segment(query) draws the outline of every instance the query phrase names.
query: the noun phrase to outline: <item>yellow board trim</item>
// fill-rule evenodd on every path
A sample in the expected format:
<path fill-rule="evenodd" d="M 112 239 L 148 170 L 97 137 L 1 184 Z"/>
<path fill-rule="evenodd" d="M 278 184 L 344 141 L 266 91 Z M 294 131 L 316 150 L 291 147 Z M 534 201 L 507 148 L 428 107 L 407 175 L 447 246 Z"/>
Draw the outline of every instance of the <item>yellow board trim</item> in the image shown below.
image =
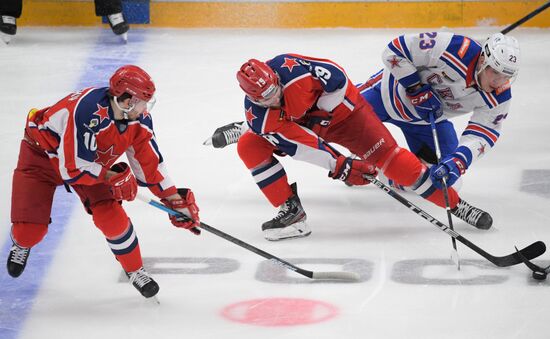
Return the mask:
<path fill-rule="evenodd" d="M 151 2 L 150 9 L 151 24 L 147 25 L 137 25 L 148 27 L 213 28 L 303 28 L 326 27 L 376 28 L 464 27 L 481 26 L 503 26 L 512 23 L 546 2 L 544 1 L 524 1 L 464 2 L 460 1 L 446 2 L 384 2 Z M 52 0 L 25 0 L 22 18 L 18 21 L 18 25 L 63 26 L 101 26 L 101 19 L 95 16 L 94 2 L 64 2 Z M 523 25 L 523 27 L 550 27 L 550 8 Z"/>

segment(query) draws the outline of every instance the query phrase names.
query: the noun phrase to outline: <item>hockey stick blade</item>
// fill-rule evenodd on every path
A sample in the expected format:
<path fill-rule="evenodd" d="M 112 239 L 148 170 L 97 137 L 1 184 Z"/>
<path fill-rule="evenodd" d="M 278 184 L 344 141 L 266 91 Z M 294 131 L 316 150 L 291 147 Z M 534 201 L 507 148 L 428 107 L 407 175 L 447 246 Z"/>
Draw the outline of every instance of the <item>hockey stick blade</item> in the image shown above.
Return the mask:
<path fill-rule="evenodd" d="M 522 252 L 517 249 L 517 247 L 515 247 L 517 252 L 516 252 L 526 266 L 534 272 L 536 272 L 548 274 L 550 269 L 550 267 L 546 268 L 543 268 L 533 263 L 527 258 L 524 256 Z"/>
<path fill-rule="evenodd" d="M 493 256 L 441 222 L 433 217 L 423 210 L 405 198 L 371 175 L 366 174 L 363 176 L 383 191 L 421 217 L 430 222 L 430 223 L 468 247 L 498 267 L 506 267 L 516 265 L 523 262 L 520 254 L 529 260 L 533 259 L 543 254 L 546 250 L 546 246 L 542 241 L 538 241 L 528 246 L 520 251 L 505 256 L 499 257 Z"/>
<path fill-rule="evenodd" d="M 220 230 L 201 222 L 199 227 L 202 229 L 220 237 L 248 250 L 261 256 L 278 265 L 302 275 L 315 280 L 332 280 L 353 281 L 357 281 L 361 278 L 357 273 L 351 272 L 314 272 L 303 269 L 258 248 L 232 236 Z M 137 199 L 166 212 L 172 215 L 188 217 L 183 215 L 179 212 L 170 208 L 159 202 L 148 198 L 139 193 L 137 195 Z"/>
<path fill-rule="evenodd" d="M 360 279 L 360 275 L 354 272 L 340 271 L 342 272 L 311 272 L 313 273 L 312 278 L 318 280 L 333 280 L 354 281 L 359 281 Z"/>

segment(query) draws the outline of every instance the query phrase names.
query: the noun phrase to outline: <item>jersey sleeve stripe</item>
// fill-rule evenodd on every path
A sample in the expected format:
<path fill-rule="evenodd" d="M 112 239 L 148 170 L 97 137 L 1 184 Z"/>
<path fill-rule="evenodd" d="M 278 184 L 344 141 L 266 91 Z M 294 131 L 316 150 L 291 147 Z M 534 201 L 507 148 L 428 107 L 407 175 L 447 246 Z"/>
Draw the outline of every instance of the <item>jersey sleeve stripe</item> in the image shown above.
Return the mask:
<path fill-rule="evenodd" d="M 412 56 L 409 50 L 408 50 L 404 36 L 401 36 L 398 38 L 401 46 L 407 58 L 408 59 L 412 62 L 413 61 Z"/>
<path fill-rule="evenodd" d="M 462 77 L 466 78 L 467 71 L 467 67 L 460 61 L 450 53 L 446 51 L 444 51 L 440 59 L 442 60 L 452 68 L 458 72 Z"/>
<path fill-rule="evenodd" d="M 501 135 L 497 131 L 486 126 L 482 125 L 478 123 L 473 122 L 469 122 L 467 129 L 471 127 L 474 127 L 478 129 L 476 130 L 481 130 L 485 131 L 486 134 L 491 136 L 492 138 L 496 140 Z"/>
<path fill-rule="evenodd" d="M 399 41 L 397 38 L 392 41 L 392 42 L 388 44 L 388 48 L 394 53 L 398 56 L 402 58 L 406 58 L 405 54 L 401 49 L 399 42 Z"/>

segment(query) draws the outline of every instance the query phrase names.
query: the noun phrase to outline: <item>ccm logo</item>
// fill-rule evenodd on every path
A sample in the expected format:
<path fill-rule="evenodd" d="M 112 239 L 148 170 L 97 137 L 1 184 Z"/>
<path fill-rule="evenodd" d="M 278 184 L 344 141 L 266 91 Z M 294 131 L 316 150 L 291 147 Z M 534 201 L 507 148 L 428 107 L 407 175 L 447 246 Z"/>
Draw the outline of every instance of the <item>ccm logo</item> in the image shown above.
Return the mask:
<path fill-rule="evenodd" d="M 431 93 L 428 92 L 422 95 L 419 95 L 415 97 L 411 98 L 411 103 L 414 105 L 418 105 L 426 101 L 431 97 Z"/>

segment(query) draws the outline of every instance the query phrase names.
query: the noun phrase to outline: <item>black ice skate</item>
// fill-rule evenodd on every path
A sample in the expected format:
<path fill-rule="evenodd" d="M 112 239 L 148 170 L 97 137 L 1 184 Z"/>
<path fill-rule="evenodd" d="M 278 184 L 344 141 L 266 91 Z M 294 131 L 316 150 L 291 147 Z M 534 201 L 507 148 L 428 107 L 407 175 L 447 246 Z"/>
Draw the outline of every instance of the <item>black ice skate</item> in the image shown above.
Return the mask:
<path fill-rule="evenodd" d="M 311 231 L 306 223 L 306 214 L 302 206 L 299 198 L 297 194 L 297 186 L 295 182 L 291 186 L 293 194 L 281 207 L 276 217 L 271 220 L 266 222 L 262 225 L 262 229 L 264 236 L 267 240 L 274 241 L 285 239 L 308 236 L 311 232 Z"/>
<path fill-rule="evenodd" d="M 146 271 L 145 271 L 143 267 L 138 270 L 131 272 L 126 272 L 131 284 L 146 298 L 150 298 L 156 295 L 159 290 L 159 286 Z"/>
<path fill-rule="evenodd" d="M 216 129 L 213 135 L 202 144 L 207 145 L 213 145 L 214 148 L 223 148 L 229 145 L 237 142 L 246 129 L 244 122 L 234 122 L 223 126 Z"/>
<path fill-rule="evenodd" d="M 129 25 L 125 19 L 122 13 L 116 13 L 107 16 L 108 21 L 113 33 L 119 36 L 125 41 L 127 41 L 127 33 L 129 29 Z"/>
<path fill-rule="evenodd" d="M 17 30 L 16 21 L 15 17 L 3 15 L 0 18 L 0 35 L 3 41 L 7 44 L 11 41 L 11 38 L 15 35 Z"/>
<path fill-rule="evenodd" d="M 451 210 L 452 214 L 466 222 L 471 225 L 479 229 L 487 230 L 491 227 L 493 222 L 492 218 L 490 214 L 465 202 L 464 200 L 460 199 L 459 203 L 456 207 Z"/>
<path fill-rule="evenodd" d="M 20 276 L 23 272 L 26 266 L 30 251 L 30 248 L 26 248 L 18 246 L 17 244 L 13 243 L 12 247 L 11 247 L 7 262 L 7 270 L 10 276 L 16 278 Z"/>

